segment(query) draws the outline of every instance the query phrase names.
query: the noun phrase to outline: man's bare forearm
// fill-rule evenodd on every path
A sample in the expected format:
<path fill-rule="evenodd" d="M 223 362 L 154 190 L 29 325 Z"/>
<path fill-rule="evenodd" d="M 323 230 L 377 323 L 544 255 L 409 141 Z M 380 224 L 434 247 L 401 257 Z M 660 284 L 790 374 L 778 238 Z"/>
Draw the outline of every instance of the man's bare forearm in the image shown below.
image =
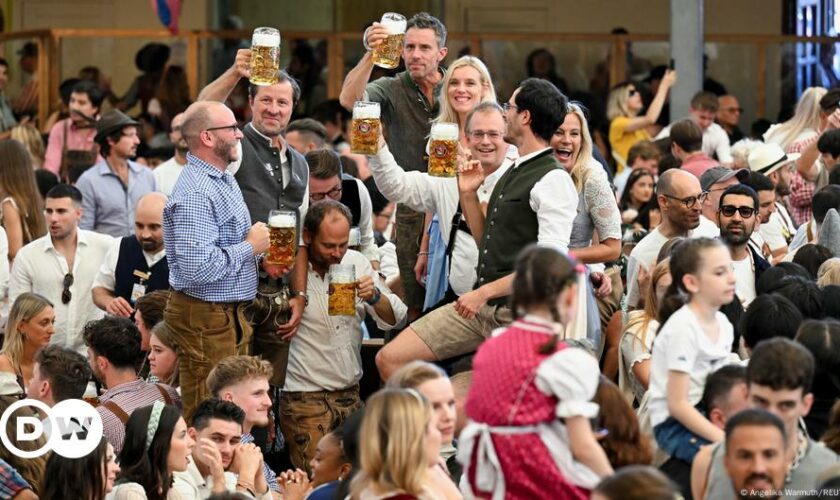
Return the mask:
<path fill-rule="evenodd" d="M 354 103 L 362 98 L 364 94 L 365 88 L 371 75 L 373 67 L 373 60 L 370 52 L 366 52 L 359 62 L 347 75 L 343 83 L 339 99 L 343 107 L 348 110 L 352 110 Z"/>
<path fill-rule="evenodd" d="M 238 71 L 234 68 L 230 68 L 222 74 L 222 75 L 202 89 L 197 99 L 199 101 L 213 101 L 224 102 L 236 86 L 241 77 Z"/>
<path fill-rule="evenodd" d="M 482 236 L 484 231 L 485 221 L 485 215 L 476 192 L 460 193 L 463 213 L 471 233 L 477 244 L 480 245 Z"/>

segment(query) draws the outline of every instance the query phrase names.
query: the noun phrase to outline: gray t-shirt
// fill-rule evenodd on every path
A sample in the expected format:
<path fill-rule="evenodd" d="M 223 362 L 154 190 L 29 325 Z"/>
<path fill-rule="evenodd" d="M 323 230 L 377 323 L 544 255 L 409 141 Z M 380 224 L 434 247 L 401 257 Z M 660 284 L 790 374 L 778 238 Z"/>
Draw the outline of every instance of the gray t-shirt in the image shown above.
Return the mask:
<path fill-rule="evenodd" d="M 429 103 L 426 97 L 407 72 L 402 72 L 392 77 L 383 77 L 367 84 L 365 92 L 365 100 L 380 103 L 381 117 L 390 151 L 393 153 L 398 165 L 407 171 L 427 171 L 427 161 L 425 149 L 431 125 L 431 121 L 438 113 L 437 102 Z M 439 97 L 440 84 L 434 90 L 434 96 Z"/>
<path fill-rule="evenodd" d="M 783 500 L 796 500 L 800 495 L 793 492 L 807 491 L 817 487 L 817 477 L 828 468 L 836 464 L 840 457 L 820 442 L 810 441 L 808 448 L 797 469 L 792 473 L 790 482 L 786 482 L 782 488 L 787 492 L 791 492 L 792 496 L 784 495 Z M 719 443 L 714 449 L 707 482 L 706 499 L 722 499 L 735 498 L 734 488 L 724 466 L 725 443 Z"/>

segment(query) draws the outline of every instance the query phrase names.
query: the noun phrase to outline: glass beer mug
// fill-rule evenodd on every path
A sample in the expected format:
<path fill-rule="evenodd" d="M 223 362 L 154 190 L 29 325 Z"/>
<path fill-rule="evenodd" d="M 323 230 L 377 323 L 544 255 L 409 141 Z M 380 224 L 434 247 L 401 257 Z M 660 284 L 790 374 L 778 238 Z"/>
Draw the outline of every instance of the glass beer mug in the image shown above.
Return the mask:
<path fill-rule="evenodd" d="M 458 125 L 454 123 L 441 122 L 439 123 L 434 123 L 431 128 L 429 151 L 428 175 L 438 177 L 455 177 L 457 170 L 457 161 L 459 130 Z"/>
<path fill-rule="evenodd" d="M 361 231 L 359 227 L 354 226 L 350 228 L 348 247 L 351 249 L 358 251 L 361 245 Z"/>
<path fill-rule="evenodd" d="M 346 264 L 334 264 L 329 266 L 329 291 L 328 312 L 331 316 L 354 315 L 356 314 L 355 304 L 356 292 L 355 266 Z"/>
<path fill-rule="evenodd" d="M 397 13 L 388 12 L 383 15 L 380 22 L 388 33 L 387 37 L 383 40 L 381 44 L 373 50 L 373 63 L 377 66 L 388 69 L 392 69 L 397 68 L 399 64 L 404 42 L 404 38 L 407 24 L 405 17 Z"/>
<path fill-rule="evenodd" d="M 375 102 L 358 101 L 354 104 L 351 128 L 351 152 L 355 154 L 375 155 L 378 150 L 378 142 L 380 134 L 381 125 L 380 116 L 380 104 Z"/>
<path fill-rule="evenodd" d="M 270 237 L 270 244 L 269 249 L 265 258 L 265 263 L 291 267 L 294 263 L 295 259 L 297 239 L 296 230 L 296 217 L 294 211 L 282 210 L 271 210 L 269 214 L 268 222 Z"/>
<path fill-rule="evenodd" d="M 261 27 L 255 29 L 252 36 L 251 56 L 250 67 L 250 82 L 255 85 L 259 85 L 263 86 L 277 84 L 280 65 L 280 46 L 281 38 L 278 29 L 267 27 Z"/>

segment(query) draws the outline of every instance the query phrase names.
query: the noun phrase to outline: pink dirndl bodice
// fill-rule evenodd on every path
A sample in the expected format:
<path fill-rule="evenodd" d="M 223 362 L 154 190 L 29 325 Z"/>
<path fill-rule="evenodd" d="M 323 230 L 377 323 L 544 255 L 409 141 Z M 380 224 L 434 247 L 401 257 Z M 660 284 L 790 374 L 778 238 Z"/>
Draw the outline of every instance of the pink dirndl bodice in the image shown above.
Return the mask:
<path fill-rule="evenodd" d="M 527 427 L 555 422 L 558 399 L 539 390 L 535 384 L 537 369 L 551 354 L 539 354 L 540 348 L 549 340 L 552 333 L 550 325 L 521 320 L 517 320 L 502 333 L 485 341 L 478 350 L 473 363 L 473 380 L 465 407 L 468 418 L 476 423 L 498 428 Z M 492 443 L 504 476 L 505 490 L 504 499 L 519 499 L 549 498 L 556 499 L 588 499 L 588 491 L 570 483 L 559 469 L 546 444 L 537 432 L 495 432 L 491 429 Z M 478 498 L 493 498 L 493 492 L 481 490 L 476 481 L 476 461 L 477 447 L 473 447 L 471 459 L 465 470 L 473 492 Z M 555 352 L 567 349 L 566 344 L 559 342 Z"/>

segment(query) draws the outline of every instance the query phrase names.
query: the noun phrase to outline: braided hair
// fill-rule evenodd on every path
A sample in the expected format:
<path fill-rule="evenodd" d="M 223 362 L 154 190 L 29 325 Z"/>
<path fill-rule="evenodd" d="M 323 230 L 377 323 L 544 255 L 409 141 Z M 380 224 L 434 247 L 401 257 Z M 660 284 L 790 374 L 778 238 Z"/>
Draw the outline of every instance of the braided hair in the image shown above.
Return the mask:
<path fill-rule="evenodd" d="M 547 307 L 554 322 L 563 326 L 563 320 L 557 307 L 558 298 L 563 290 L 575 283 L 578 273 L 582 271 L 581 266 L 571 259 L 557 250 L 532 244 L 525 248 L 519 255 L 515 264 L 515 272 L 511 304 L 515 319 L 521 317 L 534 307 L 543 306 Z M 549 354 L 554 352 L 560 339 L 560 329 L 549 342 L 540 347 L 539 352 L 543 354 Z"/>

